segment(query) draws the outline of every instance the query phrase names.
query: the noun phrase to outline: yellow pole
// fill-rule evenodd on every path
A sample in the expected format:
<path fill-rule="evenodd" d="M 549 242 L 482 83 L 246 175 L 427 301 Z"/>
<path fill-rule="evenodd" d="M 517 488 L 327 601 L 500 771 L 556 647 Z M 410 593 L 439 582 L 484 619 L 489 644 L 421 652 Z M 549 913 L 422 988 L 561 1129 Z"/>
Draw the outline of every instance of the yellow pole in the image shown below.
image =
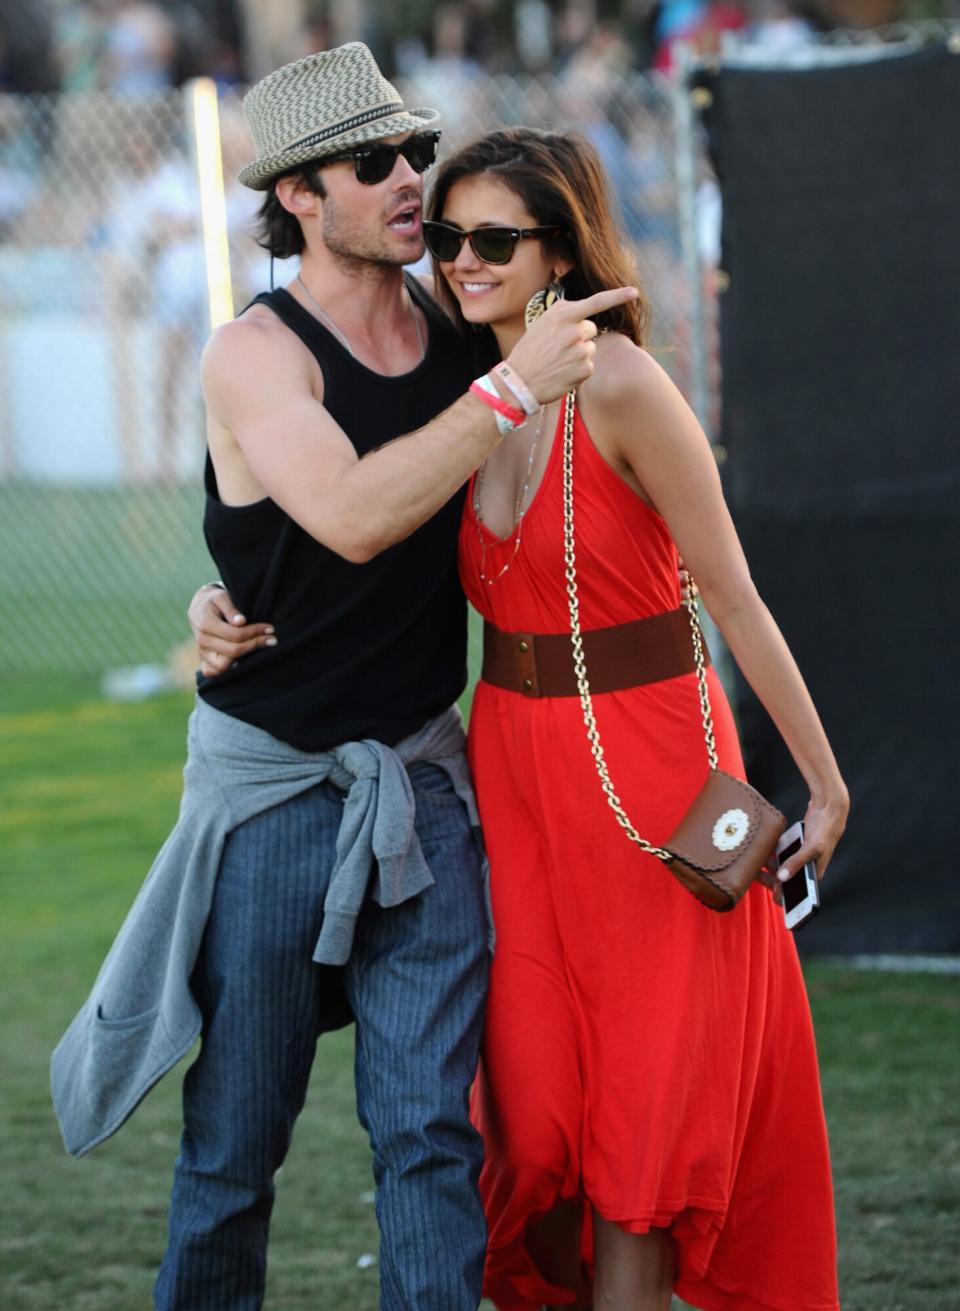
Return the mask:
<path fill-rule="evenodd" d="M 219 110 L 216 84 L 211 78 L 196 78 L 190 83 L 195 154 L 200 197 L 208 291 L 208 308 L 211 330 L 234 317 L 234 312 L 220 135 Z"/>

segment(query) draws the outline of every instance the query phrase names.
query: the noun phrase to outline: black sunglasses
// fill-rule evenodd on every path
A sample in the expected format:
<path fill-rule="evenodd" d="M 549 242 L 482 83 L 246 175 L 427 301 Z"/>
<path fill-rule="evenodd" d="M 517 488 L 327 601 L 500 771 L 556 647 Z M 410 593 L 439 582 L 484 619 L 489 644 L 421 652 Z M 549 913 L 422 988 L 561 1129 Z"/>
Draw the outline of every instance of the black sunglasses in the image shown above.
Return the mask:
<path fill-rule="evenodd" d="M 357 180 L 365 185 L 372 185 L 382 182 L 390 176 L 395 166 L 398 155 L 402 155 L 416 173 L 421 174 L 435 162 L 440 132 L 436 130 L 417 134 L 398 144 L 377 143 L 372 145 L 353 148 L 328 157 L 317 162 L 325 165 L 349 159 L 353 161 Z"/>
<path fill-rule="evenodd" d="M 540 226 L 528 228 L 513 228 L 501 226 L 485 226 L 466 231 L 439 221 L 424 220 L 422 225 L 426 246 L 434 257 L 441 262 L 452 262 L 458 257 L 464 240 L 468 239 L 475 256 L 485 263 L 498 265 L 511 262 L 519 240 L 550 234 L 563 235 L 563 230 L 555 226 Z"/>

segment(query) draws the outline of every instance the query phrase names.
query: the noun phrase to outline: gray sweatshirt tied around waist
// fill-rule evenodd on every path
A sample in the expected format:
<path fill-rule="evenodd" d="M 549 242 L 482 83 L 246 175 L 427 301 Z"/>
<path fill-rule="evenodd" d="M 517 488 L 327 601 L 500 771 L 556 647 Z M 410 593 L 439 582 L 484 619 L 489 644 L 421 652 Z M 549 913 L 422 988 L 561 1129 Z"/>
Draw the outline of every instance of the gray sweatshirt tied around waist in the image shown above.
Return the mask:
<path fill-rule="evenodd" d="M 391 749 L 375 741 L 350 742 L 324 753 L 305 753 L 198 700 L 190 718 L 183 795 L 177 824 L 158 855 L 103 964 L 90 995 L 53 1052 L 51 1071 L 52 1098 L 68 1152 L 83 1156 L 118 1130 L 157 1081 L 185 1055 L 199 1035 L 202 1017 L 188 985 L 208 917 L 225 838 L 238 825 L 328 779 L 346 795 L 314 961 L 337 966 L 349 958 L 357 915 L 368 892 L 381 907 L 396 906 L 434 883 L 415 831 L 415 799 L 406 766 L 425 761 L 445 769 L 474 826 L 479 820 L 464 753 L 465 737 L 458 709 L 452 708 Z"/>

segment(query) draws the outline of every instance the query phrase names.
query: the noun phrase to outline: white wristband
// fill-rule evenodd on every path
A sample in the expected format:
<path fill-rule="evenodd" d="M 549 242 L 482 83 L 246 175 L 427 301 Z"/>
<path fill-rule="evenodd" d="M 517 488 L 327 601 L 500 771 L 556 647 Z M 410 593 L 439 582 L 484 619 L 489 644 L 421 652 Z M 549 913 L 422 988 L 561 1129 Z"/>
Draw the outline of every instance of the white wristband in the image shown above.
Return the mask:
<path fill-rule="evenodd" d="M 471 386 L 471 390 L 475 394 L 482 393 L 492 398 L 490 402 L 486 402 L 493 412 L 500 437 L 504 438 L 514 431 L 524 421 L 524 415 L 522 411 L 509 406 L 502 398 L 496 386 L 488 374 L 475 379 Z M 513 410 L 513 415 L 503 413 L 504 409 Z M 480 395 L 480 399 L 484 399 L 484 395 Z"/>
<path fill-rule="evenodd" d="M 501 361 L 492 371 L 499 376 L 528 416 L 538 414 L 540 407 L 539 403 L 528 386 L 512 366 L 507 361 Z"/>

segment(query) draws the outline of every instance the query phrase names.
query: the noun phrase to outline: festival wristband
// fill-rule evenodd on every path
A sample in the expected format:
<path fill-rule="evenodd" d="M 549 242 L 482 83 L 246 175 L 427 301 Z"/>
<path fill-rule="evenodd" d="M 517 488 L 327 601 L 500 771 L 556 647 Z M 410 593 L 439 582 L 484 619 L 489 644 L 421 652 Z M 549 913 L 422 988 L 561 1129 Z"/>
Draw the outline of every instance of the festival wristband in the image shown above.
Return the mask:
<path fill-rule="evenodd" d="M 487 374 L 472 383 L 469 390 L 489 407 L 494 410 L 498 429 L 504 437 L 526 421 L 526 415 L 520 408 L 512 406 L 501 397 L 495 385 Z"/>
<path fill-rule="evenodd" d="M 529 417 L 539 412 L 540 406 L 529 387 L 516 371 L 504 360 L 491 371 L 498 375 L 514 396 L 525 412 Z"/>

